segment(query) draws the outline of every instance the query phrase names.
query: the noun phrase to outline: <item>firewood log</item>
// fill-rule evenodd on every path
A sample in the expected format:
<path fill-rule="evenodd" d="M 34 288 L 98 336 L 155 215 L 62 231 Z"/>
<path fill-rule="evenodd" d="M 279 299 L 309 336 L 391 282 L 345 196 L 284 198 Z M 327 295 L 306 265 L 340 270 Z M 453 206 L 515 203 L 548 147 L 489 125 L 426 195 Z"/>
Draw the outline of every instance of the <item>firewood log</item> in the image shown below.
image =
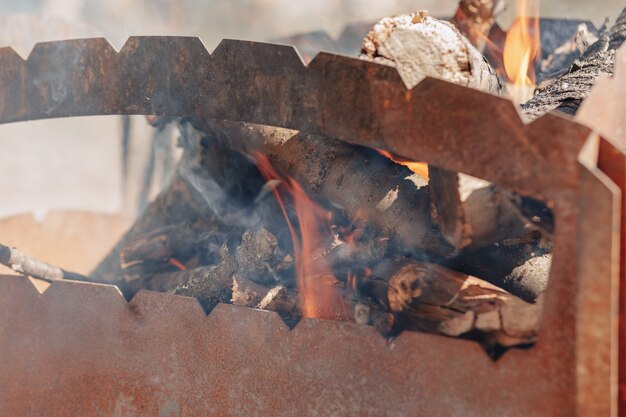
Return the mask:
<path fill-rule="evenodd" d="M 440 78 L 461 85 L 499 94 L 503 89 L 495 72 L 476 48 L 451 24 L 428 16 L 427 12 L 420 11 L 412 14 L 384 18 L 376 24 L 363 41 L 361 58 L 384 64 L 395 66 L 407 87 L 412 88 L 427 76 Z"/>
<path fill-rule="evenodd" d="M 374 271 L 374 276 L 361 284 L 360 290 L 384 305 L 394 314 L 394 328 L 399 329 L 410 329 L 455 336 L 467 335 L 471 333 L 480 334 L 480 340 L 489 345 L 512 346 L 533 343 L 537 334 L 540 312 L 540 304 L 527 303 L 499 288 L 473 276 L 465 275 L 441 266 L 399 258 L 383 266 L 381 271 Z"/>
<path fill-rule="evenodd" d="M 0 244 L 0 263 L 13 270 L 20 273 L 49 282 L 66 279 L 71 280 L 87 281 L 90 279 L 78 273 L 68 271 L 44 262 L 27 255 L 15 248 Z"/>
<path fill-rule="evenodd" d="M 581 59 L 576 60 L 570 69 L 564 74 L 558 77 L 548 85 L 538 90 L 534 97 L 521 106 L 525 121 L 532 121 L 550 111 L 555 110 L 571 115 L 575 114 L 583 100 L 587 97 L 599 76 L 603 74 L 613 75 L 615 56 L 616 52 L 626 38 L 626 9 L 624 9 L 611 29 L 607 32 L 603 33 L 597 41 L 589 47 Z"/>
<path fill-rule="evenodd" d="M 446 265 L 452 269 L 467 274 L 479 277 L 528 302 L 535 302 L 539 296 L 547 287 L 549 279 L 552 258 L 550 241 L 537 243 L 537 245 L 522 243 L 512 245 L 496 244 L 476 250 L 470 250 L 464 251 L 450 263 Z"/>
<path fill-rule="evenodd" d="M 266 156 L 274 169 L 284 178 L 292 178 L 301 185 L 309 197 L 341 211 L 349 219 L 359 218 L 377 233 L 377 238 L 388 238 L 390 247 L 403 252 L 426 252 L 438 257 L 449 257 L 455 250 L 443 238 L 430 218 L 430 197 L 425 181 L 406 168 L 374 152 L 340 141 L 285 129 L 223 121 L 211 121 L 211 129 L 218 129 L 228 137 L 228 145 L 253 158 L 255 154 L 260 153 Z"/>

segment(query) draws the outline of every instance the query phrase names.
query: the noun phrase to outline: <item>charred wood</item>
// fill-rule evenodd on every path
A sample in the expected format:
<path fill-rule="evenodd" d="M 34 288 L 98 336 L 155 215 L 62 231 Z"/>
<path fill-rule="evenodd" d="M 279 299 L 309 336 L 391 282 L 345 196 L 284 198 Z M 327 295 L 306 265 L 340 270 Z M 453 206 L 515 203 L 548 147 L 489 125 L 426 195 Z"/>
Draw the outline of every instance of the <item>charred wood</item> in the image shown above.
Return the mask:
<path fill-rule="evenodd" d="M 613 74 L 616 51 L 626 38 L 626 9 L 624 9 L 611 29 L 607 32 L 603 33 L 597 41 L 587 49 L 584 55 L 574 63 L 568 71 L 543 88 L 539 89 L 533 98 L 521 106 L 525 121 L 531 121 L 552 110 L 556 110 L 572 115 L 576 113 L 580 105 L 590 92 L 600 74 Z"/>
<path fill-rule="evenodd" d="M 553 219 L 550 210 L 542 203 L 499 188 L 484 181 L 463 174 L 459 174 L 431 166 L 429 188 L 431 195 L 433 220 L 437 224 L 448 241 L 458 249 L 475 249 L 488 246 L 497 242 L 507 241 L 511 242 L 529 240 L 539 232 L 546 239 L 550 239 L 553 228 Z"/>
<path fill-rule="evenodd" d="M 89 278 L 77 273 L 71 272 L 49 264 L 29 256 L 14 248 L 0 244 L 0 263 L 19 273 L 50 282 L 54 281 L 67 279 L 70 280 L 89 281 Z"/>
<path fill-rule="evenodd" d="M 285 178 L 292 178 L 299 183 L 310 197 L 319 202 L 326 203 L 327 207 L 338 210 L 349 219 L 361 218 L 363 222 L 375 231 L 378 238 L 389 239 L 389 245 L 402 253 L 409 251 L 427 252 L 439 257 L 450 256 L 454 250 L 443 238 L 430 217 L 430 197 L 424 181 L 405 167 L 399 165 L 375 152 L 333 139 L 300 133 L 286 129 L 224 121 L 212 121 L 212 129 L 220 129 L 229 139 L 229 145 L 254 158 L 257 153 L 265 155 L 276 171 Z"/>
<path fill-rule="evenodd" d="M 213 225 L 207 224 L 201 221 L 191 224 L 186 223 L 169 225 L 158 228 L 139 236 L 127 244 L 120 252 L 120 261 L 122 269 L 127 269 L 136 265 L 151 261 L 166 264 L 169 259 L 174 258 L 183 263 L 187 260 L 195 255 L 196 248 L 202 244 L 202 240 L 206 240 L 208 236 L 201 236 L 212 229 Z"/>
<path fill-rule="evenodd" d="M 285 322 L 290 326 L 294 326 L 301 318 L 299 298 L 298 292 L 283 285 L 277 285 L 272 288 L 260 285 L 250 280 L 235 274 L 232 281 L 232 303 L 237 305 L 277 312 Z"/>
<path fill-rule="evenodd" d="M 170 183 L 148 207 L 131 228 L 92 273 L 96 281 L 118 285 L 126 296 L 131 296 L 140 289 L 148 287 L 148 282 L 162 264 L 163 257 L 169 252 L 173 254 L 182 253 L 187 256 L 189 245 L 185 240 L 186 232 L 192 241 L 201 240 L 199 259 L 199 264 L 210 264 L 220 259 L 220 247 L 233 236 L 239 238 L 247 226 L 241 219 L 253 220 L 246 215 L 244 207 L 249 206 L 262 182 L 254 166 L 242 155 L 226 147 L 221 137 L 190 135 L 182 138 L 185 146 L 183 159 Z M 148 258 L 137 264 L 137 258 L 144 253 Z M 179 231 L 174 225 L 192 225 Z M 165 241 L 164 246 L 158 244 Z M 162 232 L 168 232 L 163 237 Z"/>
<path fill-rule="evenodd" d="M 217 304 L 230 302 L 232 295 L 232 278 L 236 270 L 236 264 L 226 245 L 221 248 L 221 260 L 219 264 L 205 267 L 201 267 L 187 271 L 176 272 L 176 279 L 186 283 L 180 285 L 174 290 L 174 294 L 197 298 L 207 313 L 212 310 Z"/>
<path fill-rule="evenodd" d="M 535 302 L 541 293 L 546 290 L 549 278 L 552 257 L 551 253 L 551 246 L 549 242 L 543 241 L 539 235 L 537 241 L 510 245 L 496 244 L 476 250 L 468 250 L 463 252 L 447 266 L 456 270 L 468 274 L 479 277 L 528 302 Z"/>

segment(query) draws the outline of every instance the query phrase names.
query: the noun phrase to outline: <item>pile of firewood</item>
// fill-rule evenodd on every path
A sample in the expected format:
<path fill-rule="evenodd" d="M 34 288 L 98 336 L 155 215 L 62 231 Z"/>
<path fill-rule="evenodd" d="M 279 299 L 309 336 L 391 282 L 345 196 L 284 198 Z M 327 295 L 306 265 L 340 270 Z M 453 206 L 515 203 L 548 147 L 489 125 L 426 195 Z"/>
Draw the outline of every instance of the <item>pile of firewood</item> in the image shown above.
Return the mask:
<path fill-rule="evenodd" d="M 544 203 L 516 194 L 479 179 L 429 166 L 428 173 L 410 170 L 405 160 L 329 138 L 280 128 L 216 120 L 194 121 L 194 128 L 184 119 L 179 122 L 184 154 L 173 179 L 93 273 L 91 280 L 117 284 L 128 297 L 142 288 L 196 297 L 207 311 L 223 302 L 278 312 L 290 326 L 305 316 L 352 321 L 375 326 L 390 337 L 404 330 L 415 330 L 476 339 L 489 349 L 532 344 L 539 330 L 541 295 L 548 283 L 554 224 L 551 211 Z M 395 66 L 409 89 L 428 75 L 496 94 L 507 94 L 499 77 L 472 43 L 454 26 L 420 12 L 381 20 L 364 39 L 361 58 Z M 529 120 L 555 108 L 575 109 L 601 72 L 612 72 L 612 56 L 624 39 L 626 16 L 623 12 L 613 29 L 607 29 L 573 66 L 521 108 Z M 317 283 L 310 290 L 327 299 L 323 306 L 304 306 L 307 296 L 302 282 Z M 485 21 L 491 21 L 481 8 L 480 32 L 486 32 Z M 563 84 L 581 85 L 573 94 Z M 314 229 L 314 239 L 302 236 Z M 470 38 L 482 39 L 473 29 Z M 9 251 L 3 262 L 11 264 Z M 458 19 L 471 19 L 465 12 Z"/>
<path fill-rule="evenodd" d="M 223 302 L 278 312 L 290 326 L 303 316 L 303 293 L 297 274 L 306 271 L 306 279 L 337 290 L 326 294 L 332 307 L 319 307 L 313 316 L 373 324 L 388 336 L 409 329 L 473 338 L 488 347 L 526 345 L 535 342 L 540 316 L 540 296 L 547 286 L 551 260 L 552 213 L 545 204 L 460 173 L 428 167 L 428 175 L 413 173 L 400 159 L 329 138 L 279 128 L 213 120 L 196 123 L 199 132 L 182 122 L 181 138 L 185 151 L 176 176 L 93 274 L 106 282 L 125 277 L 120 285 L 128 295 L 144 288 L 197 297 L 207 311 Z M 429 75 L 496 94 L 507 94 L 499 77 L 470 41 L 454 26 L 420 12 L 381 20 L 364 39 L 361 58 L 395 66 L 409 89 Z M 522 107 L 527 118 L 579 102 L 593 84 L 590 76 L 612 71 L 611 58 L 623 38 L 626 15 L 621 15 L 614 29 L 606 30 L 581 60 Z M 306 226 L 294 201 L 294 184 L 331 219 L 303 260 L 295 246 Z M 572 96 L 558 87 L 564 80 L 585 82 Z"/>

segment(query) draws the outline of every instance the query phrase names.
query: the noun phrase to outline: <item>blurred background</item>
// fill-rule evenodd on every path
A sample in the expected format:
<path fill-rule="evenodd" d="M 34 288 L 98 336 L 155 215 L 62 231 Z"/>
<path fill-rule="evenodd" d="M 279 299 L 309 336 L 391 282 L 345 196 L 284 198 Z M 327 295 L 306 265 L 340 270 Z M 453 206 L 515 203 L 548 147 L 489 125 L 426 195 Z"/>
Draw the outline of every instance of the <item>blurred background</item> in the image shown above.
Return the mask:
<path fill-rule="evenodd" d="M 222 38 L 236 38 L 262 41 L 315 30 L 322 30 L 335 37 L 347 23 L 375 21 L 384 16 L 426 8 L 435 16 L 451 16 L 458 5 L 456 0 L 321 0 L 313 1 L 261 0 L 3 0 L 0 4 L 0 46 L 11 46 L 25 59 L 36 42 L 85 37 L 106 37 L 117 50 L 130 35 L 184 35 L 200 37 L 209 50 L 213 50 Z M 3 197 L 0 201 L 0 218 L 30 211 L 40 218 L 53 209 L 87 210 L 104 213 L 121 213 L 132 219 L 142 204 L 143 194 L 154 195 L 164 177 L 163 159 L 159 157 L 159 152 L 174 147 L 176 129 L 165 129 L 157 139 L 154 130 L 142 116 L 125 120 L 107 116 L 19 123 L 0 126 L 0 189 Z M 606 17 L 615 18 L 624 5 L 622 0 L 608 0 L 597 2 L 586 0 L 542 1 L 542 17 L 565 17 L 591 19 L 598 27 Z M 128 181 L 124 181 L 122 142 L 124 131 L 131 149 L 127 172 Z M 148 191 L 144 189 L 147 175 L 155 178 Z M 150 154 L 156 152 L 154 166 L 150 171 Z M 160 146 L 153 146 L 158 139 Z"/>

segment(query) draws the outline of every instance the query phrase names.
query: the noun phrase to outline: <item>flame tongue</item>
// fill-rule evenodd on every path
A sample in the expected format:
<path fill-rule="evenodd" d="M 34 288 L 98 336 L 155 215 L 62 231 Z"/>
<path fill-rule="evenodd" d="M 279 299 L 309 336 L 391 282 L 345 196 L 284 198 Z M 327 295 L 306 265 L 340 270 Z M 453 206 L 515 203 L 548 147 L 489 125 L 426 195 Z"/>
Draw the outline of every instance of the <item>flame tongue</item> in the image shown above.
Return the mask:
<path fill-rule="evenodd" d="M 393 155 L 389 152 L 381 149 L 377 149 L 377 152 L 383 156 L 401 165 L 405 166 L 414 173 L 427 180 L 429 179 L 429 175 L 428 166 L 426 163 L 410 161 Z"/>
<path fill-rule="evenodd" d="M 516 0 L 517 17 L 507 34 L 503 54 L 504 71 L 512 84 L 511 93 L 518 102 L 526 101 L 532 93 L 535 85 L 535 77 L 534 64 L 540 55 L 539 4 L 539 0 Z"/>
<path fill-rule="evenodd" d="M 345 319 L 349 317 L 349 310 L 340 290 L 339 283 L 324 260 L 316 255 L 326 235 L 322 231 L 330 229 L 329 224 L 331 214 L 311 200 L 299 184 L 290 178 L 285 182 L 276 172 L 265 155 L 256 152 L 255 157 L 259 169 L 266 180 L 280 180 L 282 188 L 293 202 L 293 206 L 298 220 L 298 231 L 293 225 L 286 210 L 283 197 L 277 188 L 273 188 L 274 195 L 284 215 L 293 241 L 294 257 L 296 268 L 296 279 L 301 299 L 301 308 L 303 317 L 329 319 Z"/>

